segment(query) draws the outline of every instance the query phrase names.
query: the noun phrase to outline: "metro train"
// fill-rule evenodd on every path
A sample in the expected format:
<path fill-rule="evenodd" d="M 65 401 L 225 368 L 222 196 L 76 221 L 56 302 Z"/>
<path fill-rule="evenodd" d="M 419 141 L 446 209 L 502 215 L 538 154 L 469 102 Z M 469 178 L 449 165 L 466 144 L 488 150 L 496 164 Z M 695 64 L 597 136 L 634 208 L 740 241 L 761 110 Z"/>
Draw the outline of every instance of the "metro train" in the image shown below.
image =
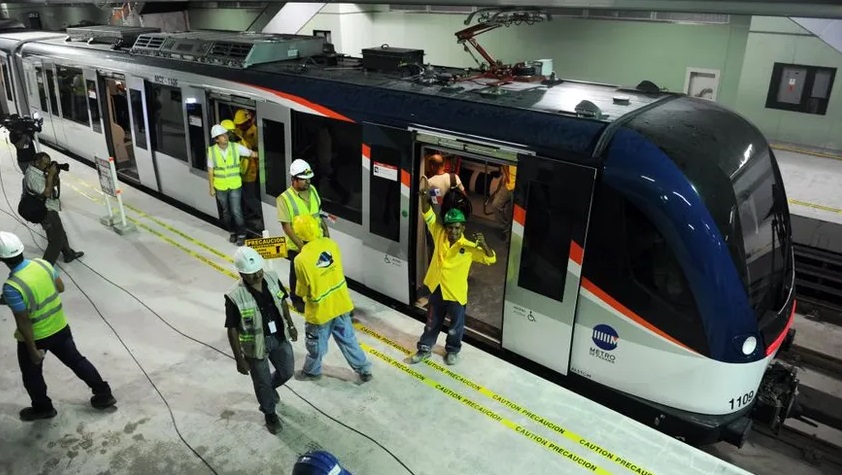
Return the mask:
<path fill-rule="evenodd" d="M 464 69 L 395 62 L 375 48 L 355 57 L 339 54 L 321 37 L 208 32 L 161 33 L 128 31 L 123 45 L 74 40 L 63 33 L 0 33 L 4 112 L 44 117 L 39 140 L 90 164 L 95 156 L 114 156 L 123 181 L 217 221 L 215 199 L 209 196 L 205 160 L 211 126 L 244 107 L 255 116 L 259 140 L 259 189 L 265 228 L 274 236 L 284 235 L 275 217 L 276 197 L 290 185 L 287 169 L 295 157 L 310 161 L 332 235 L 344 251 L 346 273 L 358 289 L 417 318 L 424 319 L 425 228 L 419 215 L 418 192 L 427 156 L 441 153 L 466 185 L 476 204 L 467 229 L 495 229 L 486 209 L 492 181 L 499 185 L 501 166 L 517 167 L 509 223 L 510 238 L 497 240 L 498 264 L 472 274 L 467 339 L 624 414 L 695 446 L 724 440 L 740 446 L 754 423 L 778 425 L 791 414 L 798 384 L 795 371 L 771 360 L 792 342 L 795 305 L 793 256 L 788 203 L 775 155 L 760 131 L 740 115 L 710 101 L 662 91 L 649 81 L 629 87 L 544 77 L 495 80 Z"/>

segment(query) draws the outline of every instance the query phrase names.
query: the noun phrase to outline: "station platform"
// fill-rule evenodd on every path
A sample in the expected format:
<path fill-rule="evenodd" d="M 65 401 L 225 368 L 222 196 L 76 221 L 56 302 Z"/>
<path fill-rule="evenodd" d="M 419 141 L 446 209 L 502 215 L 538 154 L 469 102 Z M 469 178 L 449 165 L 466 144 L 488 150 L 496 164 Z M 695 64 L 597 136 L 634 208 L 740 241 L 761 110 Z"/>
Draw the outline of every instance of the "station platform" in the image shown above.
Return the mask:
<path fill-rule="evenodd" d="M 7 474 L 71 473 L 289 474 L 298 455 L 320 448 L 334 453 L 353 475 L 452 474 L 740 474 L 749 473 L 466 344 L 458 366 L 444 368 L 442 337 L 431 361 L 409 367 L 405 362 L 423 328 L 423 324 L 354 292 L 357 335 L 373 365 L 374 380 L 361 384 L 333 343 L 325 360 L 324 378 L 313 383 L 292 379 L 279 391 L 282 432 L 273 436 L 266 429 L 254 395 L 250 378 L 237 372 L 224 329 L 223 293 L 237 279 L 229 256 L 236 250 L 224 231 L 130 187 L 123 186 L 127 215 L 138 230 L 121 236 L 99 222 L 105 210 L 96 171 L 69 159 L 71 171 L 62 173 L 63 221 L 72 246 L 86 255 L 68 265 L 58 261 L 66 287 L 62 300 L 78 347 L 111 385 L 118 401 L 116 409 L 100 413 L 89 406 L 90 390 L 50 354 L 45 359 L 44 374 L 59 415 L 51 420 L 25 423 L 18 420 L 18 411 L 29 404 L 17 367 L 13 317 L 8 308 L 0 310 L 0 359 L 0 467 Z M 40 257 L 46 242 L 39 226 L 24 227 L 16 213 L 22 178 L 7 150 L 0 146 L 0 183 L 5 197 L 0 202 L 0 227 L 22 237 L 29 257 Z M 293 313 L 300 339 L 294 344 L 297 371 L 305 356 L 302 316 Z M 285 283 L 288 261 L 273 260 Z M 55 160 L 66 161 L 60 153 L 50 153 Z"/>

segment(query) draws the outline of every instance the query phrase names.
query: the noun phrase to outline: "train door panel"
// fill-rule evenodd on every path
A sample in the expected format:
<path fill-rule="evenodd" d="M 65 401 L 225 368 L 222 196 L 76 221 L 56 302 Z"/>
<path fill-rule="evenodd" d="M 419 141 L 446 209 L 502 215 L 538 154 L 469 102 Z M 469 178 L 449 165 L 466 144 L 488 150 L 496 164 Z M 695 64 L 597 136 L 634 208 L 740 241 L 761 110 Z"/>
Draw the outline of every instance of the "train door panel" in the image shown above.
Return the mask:
<path fill-rule="evenodd" d="M 125 76 L 129 103 L 131 129 L 127 137 L 131 138 L 130 146 L 134 156 L 138 179 L 141 184 L 156 191 L 160 191 L 154 156 L 151 151 L 148 126 L 146 89 L 142 78 L 131 76 Z"/>
<path fill-rule="evenodd" d="M 56 134 L 54 130 L 54 119 L 49 107 L 47 93 L 45 86 L 46 81 L 40 60 L 30 59 L 24 63 L 25 77 L 30 107 L 30 111 L 24 115 L 33 115 L 37 112 L 43 119 L 42 130 L 39 136 L 51 142 L 56 143 Z"/>
<path fill-rule="evenodd" d="M 596 172 L 594 168 L 540 158 L 519 156 L 504 309 L 502 346 L 563 374 L 567 374 L 579 291 L 584 248 Z"/>
<path fill-rule="evenodd" d="M 13 86 L 13 82 L 9 66 L 10 63 L 6 55 L 0 55 L 0 75 L 2 75 L 2 82 L 3 96 L 0 100 L 0 104 L 2 104 L 2 110 L 5 115 L 9 115 L 16 112 L 17 108 L 14 101 L 15 93 Z"/>
<path fill-rule="evenodd" d="M 67 107 L 62 107 L 60 95 L 61 90 L 60 85 L 60 78 L 57 74 L 57 67 L 50 61 L 46 60 L 42 60 L 41 67 L 44 93 L 49 110 L 55 140 L 58 145 L 65 146 L 67 142 L 68 135 L 65 131 L 65 126 L 63 117 L 67 117 Z M 68 136 L 73 137 L 72 133 Z M 41 92 L 39 89 L 39 97 Z"/>
<path fill-rule="evenodd" d="M 266 102 L 258 102 L 256 106 L 256 116 L 258 129 L 259 153 L 258 174 L 260 178 L 261 204 L 264 218 L 264 225 L 270 236 L 286 236 L 277 218 L 276 199 L 289 186 L 288 177 L 288 171 L 291 161 L 289 157 L 291 149 L 291 122 L 290 109 L 277 104 Z"/>
<path fill-rule="evenodd" d="M 105 107 L 107 113 L 110 101 L 107 94 L 103 94 L 103 88 L 98 79 L 97 71 L 93 69 L 85 69 L 83 72 L 83 84 L 85 100 L 88 106 L 90 126 L 87 132 L 91 139 L 89 140 L 75 140 L 74 145 L 79 148 L 79 154 L 92 159 L 94 155 L 100 157 L 106 157 L 110 155 L 105 134 L 110 130 L 104 126 L 103 122 L 107 123 L 107 117 L 103 117 L 103 110 Z"/>
<path fill-rule="evenodd" d="M 409 131 L 364 122 L 362 151 L 363 169 L 363 256 L 366 271 L 363 277 L 364 284 L 370 288 L 406 304 L 410 304 L 409 283 L 409 237 L 410 175 L 413 145 L 412 135 Z"/>

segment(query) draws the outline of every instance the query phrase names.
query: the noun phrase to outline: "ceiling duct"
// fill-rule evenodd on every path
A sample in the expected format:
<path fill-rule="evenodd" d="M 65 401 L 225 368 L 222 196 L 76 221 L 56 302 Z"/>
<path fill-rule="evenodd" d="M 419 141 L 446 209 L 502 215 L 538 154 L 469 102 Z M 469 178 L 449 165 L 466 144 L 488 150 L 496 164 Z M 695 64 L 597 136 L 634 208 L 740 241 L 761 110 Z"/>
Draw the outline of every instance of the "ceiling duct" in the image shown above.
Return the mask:
<path fill-rule="evenodd" d="M 167 58 L 243 69 L 254 65 L 309 57 L 322 54 L 326 42 L 324 38 L 312 36 L 269 34 L 246 32 L 185 32 L 181 33 L 155 33 L 139 35 L 131 50 L 132 54 Z"/>

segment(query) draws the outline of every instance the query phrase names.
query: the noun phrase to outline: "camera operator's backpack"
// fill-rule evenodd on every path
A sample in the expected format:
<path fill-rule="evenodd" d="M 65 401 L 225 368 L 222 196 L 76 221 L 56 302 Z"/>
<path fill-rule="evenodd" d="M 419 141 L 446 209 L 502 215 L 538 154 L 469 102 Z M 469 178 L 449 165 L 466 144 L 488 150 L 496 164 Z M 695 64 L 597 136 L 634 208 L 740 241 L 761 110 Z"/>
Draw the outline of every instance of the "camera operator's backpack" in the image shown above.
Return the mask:
<path fill-rule="evenodd" d="M 44 220 L 48 212 L 44 200 L 30 193 L 27 189 L 24 180 L 23 187 L 23 195 L 18 207 L 18 214 L 26 220 L 32 223 L 39 224 Z"/>
<path fill-rule="evenodd" d="M 466 218 L 469 219 L 472 214 L 472 204 L 468 198 L 462 191 L 457 188 L 456 177 L 455 173 L 449 173 L 450 177 L 450 188 L 443 198 L 441 208 L 441 216 L 444 216 L 448 211 L 454 207 L 462 211 Z"/>

